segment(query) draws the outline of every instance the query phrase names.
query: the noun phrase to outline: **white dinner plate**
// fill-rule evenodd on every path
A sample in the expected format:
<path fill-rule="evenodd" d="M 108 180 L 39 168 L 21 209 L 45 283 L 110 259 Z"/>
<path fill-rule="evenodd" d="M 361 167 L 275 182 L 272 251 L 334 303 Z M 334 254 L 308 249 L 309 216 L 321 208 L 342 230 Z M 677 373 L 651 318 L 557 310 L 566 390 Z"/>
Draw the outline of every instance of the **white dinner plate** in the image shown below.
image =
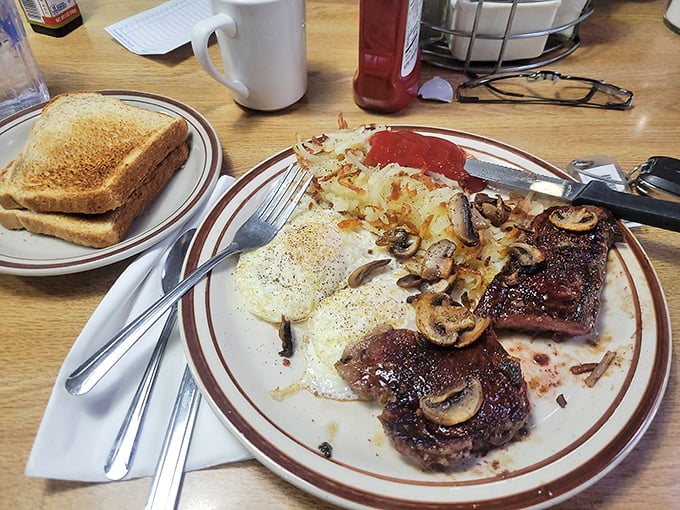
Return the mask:
<path fill-rule="evenodd" d="M 24 230 L 11 231 L 0 226 L 0 273 L 34 276 L 58 275 L 79 272 L 104 266 L 121 260 L 143 251 L 176 231 L 184 222 L 209 196 L 220 174 L 222 163 L 222 150 L 217 134 L 205 118 L 191 107 L 172 99 L 148 93 L 125 91 L 102 91 L 130 104 L 171 115 L 185 117 L 189 128 L 189 157 L 183 168 L 174 175 L 153 203 L 137 218 L 123 241 L 106 248 L 98 249 L 81 246 L 53 237 L 33 234 Z M 42 106 L 38 105 L 6 119 L 0 122 L 0 169 L 12 161 L 23 147 L 30 129 L 41 115 Z"/>
<path fill-rule="evenodd" d="M 270 390 L 286 387 L 297 380 L 305 368 L 303 355 L 293 356 L 289 367 L 277 353 L 282 348 L 275 327 L 248 314 L 234 281 L 235 258 L 221 264 L 185 298 L 181 308 L 182 335 L 190 365 L 206 399 L 223 422 L 260 462 L 293 484 L 321 498 L 349 508 L 457 509 L 478 507 L 488 509 L 542 508 L 558 503 L 594 483 L 617 465 L 635 446 L 655 415 L 667 383 L 671 358 L 670 320 L 664 294 L 648 258 L 629 230 L 624 230 L 625 240 L 610 251 L 598 327 L 597 346 L 587 339 L 572 339 L 562 342 L 515 333 L 499 333 L 499 339 L 511 354 L 520 358 L 532 401 L 533 417 L 528 437 L 463 463 L 452 473 L 423 473 L 395 452 L 376 418 L 382 409 L 377 403 L 341 402 L 317 398 L 304 390 L 280 401 L 271 397 Z M 187 259 L 188 271 L 231 242 L 235 231 L 256 207 L 270 184 L 295 157 L 289 148 L 258 165 L 236 183 L 213 209 L 199 229 Z M 559 169 L 516 148 L 474 135 L 438 128 L 396 125 L 451 140 L 478 158 L 539 173 L 564 175 Z M 568 369 L 578 363 L 599 361 L 606 350 L 616 350 L 617 359 L 592 389 Z M 318 447 L 323 441 L 332 445 L 332 457 L 326 459 Z M 564 409 L 556 401 L 560 394 L 567 400 Z"/>

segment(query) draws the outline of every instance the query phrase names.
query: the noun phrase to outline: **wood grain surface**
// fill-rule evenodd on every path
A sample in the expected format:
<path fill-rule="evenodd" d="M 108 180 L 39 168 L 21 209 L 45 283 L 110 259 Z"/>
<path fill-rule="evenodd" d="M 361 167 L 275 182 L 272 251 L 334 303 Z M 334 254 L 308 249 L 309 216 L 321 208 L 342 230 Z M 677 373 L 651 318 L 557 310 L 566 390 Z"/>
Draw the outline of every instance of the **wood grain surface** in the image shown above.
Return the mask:
<path fill-rule="evenodd" d="M 189 44 L 163 56 L 142 57 L 133 54 L 114 41 L 103 27 L 158 4 L 149 0 L 80 0 L 85 25 L 59 39 L 29 32 L 30 42 L 52 94 L 85 89 L 139 90 L 165 95 L 188 104 L 206 116 L 220 136 L 224 154 L 223 172 L 238 176 L 263 159 L 291 145 L 297 136 L 306 137 L 334 129 L 339 111 L 351 125 L 372 122 L 434 125 L 471 132 L 508 143 L 564 168 L 574 158 L 597 154 L 614 155 L 625 171 L 654 155 L 680 156 L 680 36 L 667 28 L 662 19 L 667 0 L 594 0 L 594 14 L 581 27 L 582 45 L 574 54 L 547 67 L 564 73 L 602 79 L 635 91 L 634 107 L 626 112 L 556 106 L 447 104 L 414 101 L 406 110 L 389 116 L 365 112 L 353 104 L 351 83 L 357 60 L 358 4 L 356 0 L 307 0 L 307 22 L 309 85 L 305 98 L 285 111 L 264 114 L 246 110 L 233 103 L 227 90 L 206 75 L 194 58 Z M 16 509 L 107 509 L 142 508 L 148 491 L 149 478 L 116 483 L 90 484 L 28 478 L 23 474 L 28 455 L 59 368 L 73 342 L 100 300 L 127 265 L 125 261 L 80 274 L 39 278 L 0 275 L 0 507 Z M 677 452 L 680 441 L 680 381 L 674 366 L 664 400 L 653 422 L 639 444 L 609 475 L 555 508 L 565 509 L 595 509 L 680 508 L 680 456 Z M 181 509 L 329 509 L 333 506 L 293 487 L 256 462 L 248 461 L 187 474 L 180 503 Z M 667 295 L 673 329 L 680 330 L 680 234 L 643 226 L 634 231 L 654 265 Z M 461 74 L 424 65 L 423 80 L 438 74 L 455 84 L 466 79 Z M 217 59 L 217 46 L 209 49 Z"/>

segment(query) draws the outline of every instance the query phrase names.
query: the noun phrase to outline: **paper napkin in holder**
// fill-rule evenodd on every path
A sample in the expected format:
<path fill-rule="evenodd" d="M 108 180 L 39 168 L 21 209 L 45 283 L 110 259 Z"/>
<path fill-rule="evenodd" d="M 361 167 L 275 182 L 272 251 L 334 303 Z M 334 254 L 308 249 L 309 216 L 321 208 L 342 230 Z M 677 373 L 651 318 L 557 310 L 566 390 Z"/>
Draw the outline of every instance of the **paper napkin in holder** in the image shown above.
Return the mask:
<path fill-rule="evenodd" d="M 148 250 L 128 266 L 103 299 L 75 342 L 60 370 L 35 440 L 25 471 L 27 476 L 92 482 L 105 481 L 104 467 L 107 457 L 162 328 L 164 317 L 152 327 L 91 391 L 81 396 L 71 396 L 63 385 L 67 376 L 104 343 L 161 296 L 161 267 L 166 250 L 182 232 L 199 221 L 233 182 L 233 178 L 224 176 L 219 179 L 211 196 L 201 211 L 174 235 Z M 168 342 L 142 430 L 136 455 L 127 479 L 153 475 L 186 361 L 176 326 Z M 200 407 L 186 465 L 187 471 L 251 458 L 250 454 L 243 448 L 205 404 Z"/>

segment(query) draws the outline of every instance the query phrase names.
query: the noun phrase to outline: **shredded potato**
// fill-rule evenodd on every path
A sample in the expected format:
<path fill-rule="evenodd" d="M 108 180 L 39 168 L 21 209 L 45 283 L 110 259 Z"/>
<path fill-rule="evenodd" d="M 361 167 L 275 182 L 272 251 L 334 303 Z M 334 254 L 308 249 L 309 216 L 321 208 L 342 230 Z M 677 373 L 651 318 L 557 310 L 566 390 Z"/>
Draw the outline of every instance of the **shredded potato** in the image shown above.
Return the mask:
<path fill-rule="evenodd" d="M 365 157 L 370 147 L 369 140 L 375 132 L 389 128 L 382 126 L 364 126 L 350 130 L 343 121 L 340 130 L 306 141 L 296 143 L 295 150 L 299 163 L 315 176 L 313 195 L 316 200 L 361 223 L 363 228 L 379 235 L 397 227 L 404 227 L 422 238 L 421 250 L 446 237 L 456 243 L 455 261 L 467 276 L 461 280 L 468 298 L 476 302 L 486 286 L 502 266 L 507 257 L 507 246 L 518 239 L 529 225 L 532 218 L 543 210 L 544 206 L 532 197 L 511 197 L 504 200 L 511 209 L 510 216 L 504 224 L 497 227 L 488 222 L 479 230 L 481 241 L 477 246 L 467 247 L 456 237 L 448 212 L 448 204 L 454 194 L 463 191 L 459 184 L 440 175 L 430 175 L 420 169 L 405 167 L 392 163 L 381 168 L 366 166 Z M 345 225 L 357 226 L 355 222 L 346 220 Z"/>

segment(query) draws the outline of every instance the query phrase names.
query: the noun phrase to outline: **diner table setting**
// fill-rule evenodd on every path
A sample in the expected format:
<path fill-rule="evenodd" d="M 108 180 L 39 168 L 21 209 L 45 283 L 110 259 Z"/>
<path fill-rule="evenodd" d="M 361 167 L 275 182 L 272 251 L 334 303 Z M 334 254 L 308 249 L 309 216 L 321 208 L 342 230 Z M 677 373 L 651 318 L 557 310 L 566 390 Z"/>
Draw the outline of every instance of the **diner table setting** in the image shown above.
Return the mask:
<path fill-rule="evenodd" d="M 39 28 L 19 9 L 28 47 L 51 98 L 67 93 L 95 92 L 187 120 L 189 157 L 149 209 L 137 218 L 126 239 L 108 248 L 86 248 L 30 232 L 0 227 L 0 466 L 0 507 L 10 509 L 334 509 L 338 508 L 483 509 L 537 508 L 618 510 L 680 507 L 680 427 L 680 400 L 673 331 L 680 330 L 680 0 L 401 1 L 365 0 L 119 0 L 78 0 L 78 20 L 56 36 Z M 623 238 L 610 253 L 600 323 L 601 339 L 618 356 L 593 388 L 567 374 L 573 352 L 607 353 L 586 341 L 548 341 L 528 333 L 510 354 L 549 349 L 551 366 L 545 353 L 521 360 L 528 378 L 545 376 L 544 386 L 528 385 L 538 395 L 528 436 L 444 473 L 425 473 L 398 456 L 377 419 L 377 403 L 335 402 L 306 392 L 275 399 L 300 364 L 294 355 L 289 361 L 266 349 L 270 337 L 281 346 L 275 328 L 247 316 L 232 285 L 234 262 L 218 262 L 136 329 L 129 326 L 181 280 L 226 245 L 237 253 L 270 240 L 262 232 L 291 213 L 273 204 L 280 219 L 249 220 L 259 204 L 276 203 L 276 181 L 292 189 L 281 201 L 297 203 L 312 178 L 295 170 L 301 142 L 346 128 L 376 125 L 441 137 L 496 165 L 480 169 L 506 179 L 515 165 L 522 182 L 530 171 L 549 181 L 575 203 L 605 203 L 621 221 Z M 362 52 L 393 35 L 392 14 L 417 7 L 416 21 L 402 17 L 397 44 L 417 35 L 395 82 L 412 90 L 389 104 L 372 97 L 376 85 Z M 484 37 L 494 24 L 480 24 L 481 41 L 460 36 L 484 9 L 528 22 L 546 14 L 554 23 L 543 38 Z M 18 154 L 43 108 L 44 97 L 31 106 L 0 117 L 0 170 Z M 528 78 L 563 90 L 548 99 L 505 94 L 503 87 Z M 643 179 L 662 164 L 674 184 L 660 192 Z M 140 427 L 134 443 L 121 435 L 125 419 Z M 570 85 L 592 87 L 591 96 L 570 100 Z M 255 242 L 237 229 L 245 221 L 258 222 Z M 547 41 L 560 41 L 552 57 L 540 52 Z M 535 39 L 540 41 L 537 55 L 527 55 Z M 231 61 L 233 75 L 222 71 L 222 62 Z M 13 32 L 0 23 L 0 35 Z"/>

